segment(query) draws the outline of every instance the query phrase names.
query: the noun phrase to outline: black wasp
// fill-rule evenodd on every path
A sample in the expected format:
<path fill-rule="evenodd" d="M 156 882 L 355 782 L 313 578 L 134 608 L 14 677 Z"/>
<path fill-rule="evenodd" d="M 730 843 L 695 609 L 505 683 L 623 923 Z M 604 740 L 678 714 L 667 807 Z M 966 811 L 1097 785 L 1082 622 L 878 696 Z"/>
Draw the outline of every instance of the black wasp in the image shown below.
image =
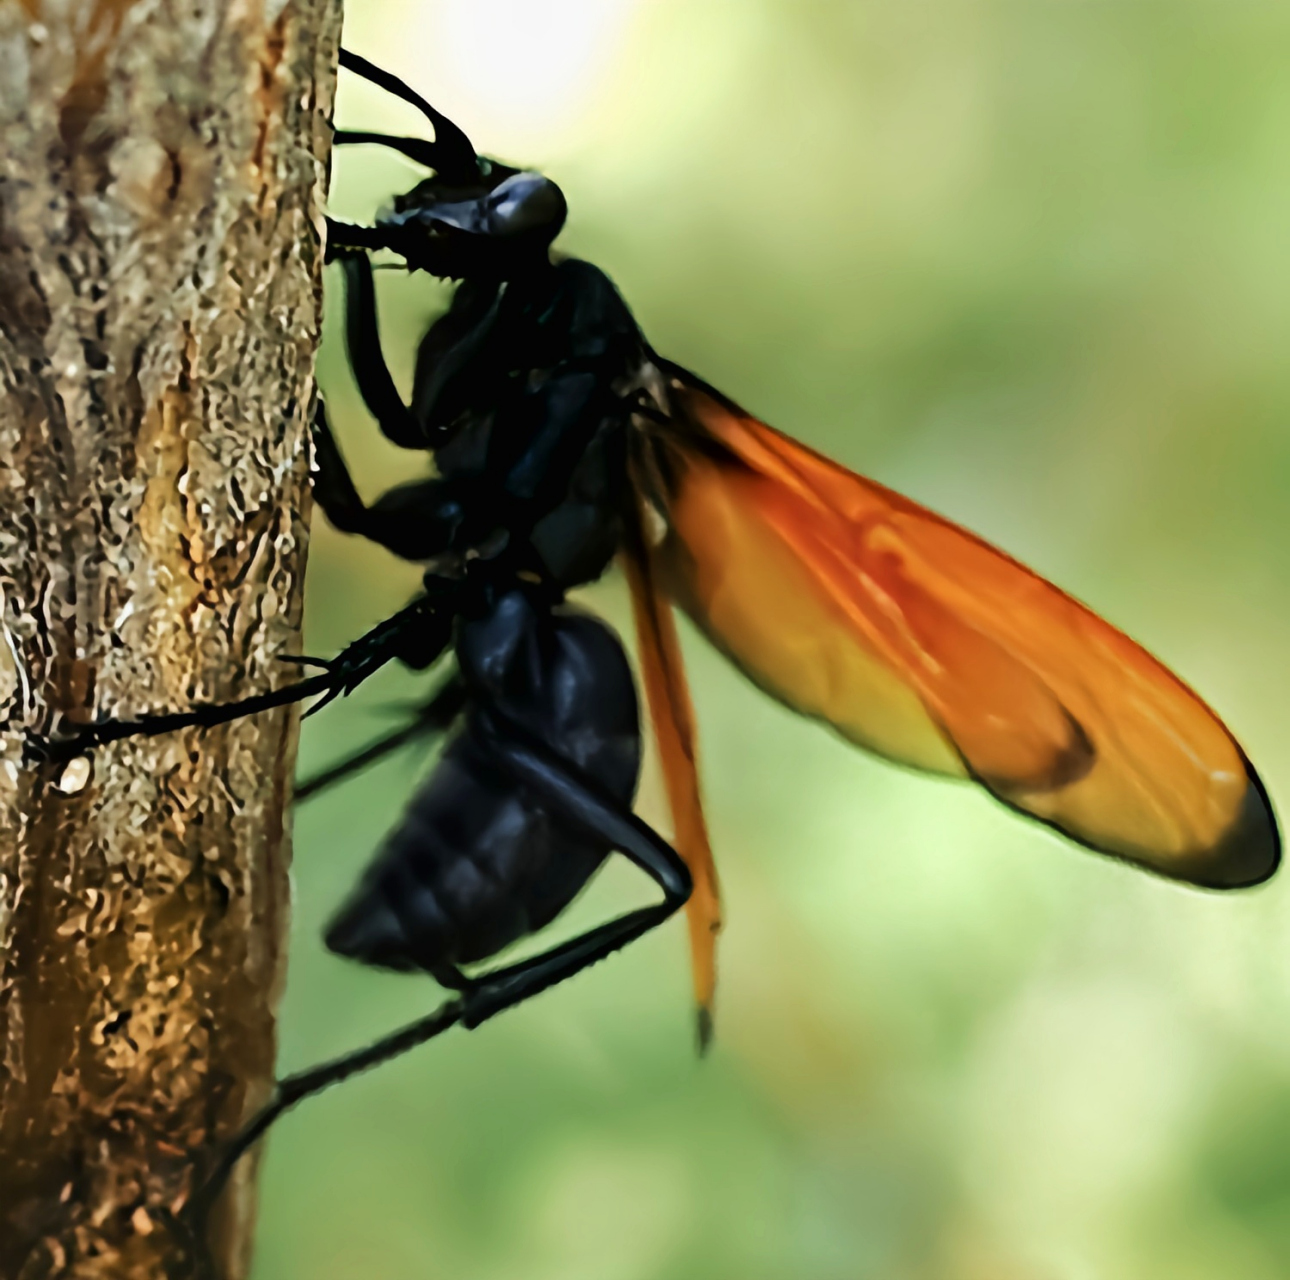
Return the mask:
<path fill-rule="evenodd" d="M 1126 636 L 1017 562 L 933 513 L 789 440 L 650 347 L 608 277 L 593 265 L 551 252 L 566 215 L 565 197 L 550 179 L 479 156 L 463 132 L 401 81 L 351 53 L 340 64 L 417 107 L 434 127 L 434 141 L 340 130 L 335 143 L 388 146 L 432 171 L 371 227 L 329 223 L 328 257 L 343 264 L 349 357 L 363 398 L 389 440 L 434 455 L 435 477 L 398 486 L 368 507 L 357 494 L 319 406 L 316 420 L 314 494 L 332 524 L 427 566 L 422 594 L 307 680 L 231 704 L 95 725 L 49 749 L 63 757 L 125 736 L 215 724 L 310 696 L 346 694 L 392 658 L 423 670 L 451 648 L 456 669 L 414 723 L 301 789 L 302 796 L 421 732 L 451 729 L 445 752 L 326 934 L 333 951 L 385 968 L 425 971 L 460 994 L 442 1011 L 379 1045 L 284 1084 L 274 1107 L 237 1139 L 224 1167 L 296 1098 L 461 1021 L 470 1027 L 579 971 L 658 925 L 687 900 L 702 1037 L 709 1030 L 719 901 L 696 780 L 693 718 L 670 607 L 674 601 L 764 690 L 864 747 L 921 769 L 971 778 L 1005 803 L 1091 848 L 1191 883 L 1221 889 L 1259 883 L 1277 868 L 1280 838 L 1262 784 L 1222 722 L 1186 685 Z M 640 662 L 673 814 L 675 849 L 631 812 L 642 743 L 636 693 L 625 652 L 607 625 L 564 604 L 568 590 L 598 578 L 619 555 L 633 591 Z M 462 282 L 419 344 L 411 405 L 399 398 L 379 344 L 370 252 L 395 252 L 408 268 Z M 663 898 L 529 959 L 480 973 L 463 971 L 551 921 L 615 850 L 655 879 Z"/>
<path fill-rule="evenodd" d="M 327 663 L 324 674 L 263 695 L 174 714 L 97 723 L 48 749 L 62 758 L 123 737 L 213 725 L 317 694 L 346 694 L 392 658 L 424 670 L 451 649 L 456 669 L 411 726 L 299 789 L 306 796 L 417 733 L 453 729 L 441 758 L 326 934 L 331 950 L 378 967 L 424 971 L 460 994 L 460 1021 L 472 1027 L 615 951 L 671 915 L 692 892 L 690 871 L 671 845 L 631 812 L 642 753 L 638 700 L 627 655 L 607 624 L 564 603 L 566 590 L 599 577 L 622 544 L 627 484 L 624 427 L 644 401 L 638 388 L 643 339 L 606 276 L 581 262 L 551 263 L 549 247 L 565 221 L 565 199 L 553 181 L 478 157 L 465 135 L 399 80 L 344 52 L 341 64 L 420 106 L 435 126 L 434 142 L 338 130 L 337 145 L 374 142 L 394 148 L 435 170 L 373 228 L 329 222 L 328 258 L 344 266 L 347 341 L 357 384 L 384 434 L 402 447 L 433 451 L 438 476 L 400 486 L 369 507 L 357 495 L 319 401 L 314 428 L 313 496 L 334 525 L 427 566 L 422 595 Z M 420 344 L 412 406 L 399 399 L 379 344 L 370 250 L 393 249 L 413 268 L 464 281 Z M 460 967 L 485 960 L 554 919 L 615 849 L 657 881 L 663 898 L 535 957 L 470 977 Z"/>

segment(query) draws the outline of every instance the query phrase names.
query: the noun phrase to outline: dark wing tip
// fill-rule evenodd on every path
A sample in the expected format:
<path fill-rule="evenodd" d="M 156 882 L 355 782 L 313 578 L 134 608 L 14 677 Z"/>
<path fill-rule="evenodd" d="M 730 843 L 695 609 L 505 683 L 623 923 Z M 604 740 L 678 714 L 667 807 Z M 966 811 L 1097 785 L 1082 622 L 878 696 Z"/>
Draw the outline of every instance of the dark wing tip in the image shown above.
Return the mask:
<path fill-rule="evenodd" d="M 1281 842 L 1276 817 L 1265 787 L 1249 762 L 1244 760 L 1249 785 L 1237 816 L 1217 844 L 1205 854 L 1203 867 L 1195 882 L 1216 889 L 1247 888 L 1263 883 L 1275 873 L 1281 861 Z"/>
<path fill-rule="evenodd" d="M 698 1005 L 696 1009 L 696 1043 L 698 1055 L 702 1058 L 706 1056 L 711 1046 L 714 1035 L 714 1024 L 713 1011 L 709 1005 Z"/>

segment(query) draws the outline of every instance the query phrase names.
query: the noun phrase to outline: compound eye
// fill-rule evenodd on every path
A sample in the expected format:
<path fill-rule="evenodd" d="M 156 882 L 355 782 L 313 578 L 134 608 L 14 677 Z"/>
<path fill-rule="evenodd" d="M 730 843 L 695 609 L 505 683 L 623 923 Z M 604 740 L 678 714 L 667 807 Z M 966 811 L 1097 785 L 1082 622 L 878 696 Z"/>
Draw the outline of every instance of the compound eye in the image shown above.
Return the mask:
<path fill-rule="evenodd" d="M 488 229 L 490 234 L 504 236 L 542 232 L 553 239 L 563 225 L 567 212 L 567 205 L 562 192 L 554 182 L 537 173 L 521 172 L 506 179 L 491 193 L 488 202 Z"/>

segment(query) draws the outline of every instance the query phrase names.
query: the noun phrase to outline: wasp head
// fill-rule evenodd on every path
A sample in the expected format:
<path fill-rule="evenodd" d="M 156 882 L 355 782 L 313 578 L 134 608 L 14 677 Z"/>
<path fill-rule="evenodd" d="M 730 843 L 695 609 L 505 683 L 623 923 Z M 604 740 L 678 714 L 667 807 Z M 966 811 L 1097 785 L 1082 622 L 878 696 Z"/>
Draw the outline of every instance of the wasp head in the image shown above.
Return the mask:
<path fill-rule="evenodd" d="M 443 277 L 503 280 L 549 262 L 548 248 L 563 226 L 568 209 L 558 185 L 534 171 L 521 171 L 480 156 L 463 130 L 403 81 L 360 56 L 341 49 L 340 65 L 417 108 L 434 127 L 434 140 L 392 137 L 364 132 L 338 131 L 336 142 L 373 142 L 392 147 L 435 173 L 401 197 L 376 222 L 384 234 L 381 245 L 395 250 L 412 266 Z"/>
<path fill-rule="evenodd" d="M 411 264 L 445 277 L 504 279 L 547 262 L 549 247 L 564 224 L 568 208 L 563 193 L 553 181 L 536 172 L 520 170 L 476 156 L 476 171 L 467 182 L 441 172 L 394 200 L 392 208 L 378 218 L 378 225 L 399 233 L 400 251 L 406 253 Z"/>

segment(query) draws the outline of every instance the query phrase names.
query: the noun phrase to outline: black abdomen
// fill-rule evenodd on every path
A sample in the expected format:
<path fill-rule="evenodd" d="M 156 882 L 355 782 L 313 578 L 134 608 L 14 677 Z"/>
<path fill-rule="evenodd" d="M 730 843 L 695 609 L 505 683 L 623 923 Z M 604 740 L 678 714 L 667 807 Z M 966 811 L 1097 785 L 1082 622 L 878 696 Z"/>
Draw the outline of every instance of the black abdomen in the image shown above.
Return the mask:
<path fill-rule="evenodd" d="M 574 898 L 611 850 L 607 845 L 556 818 L 498 767 L 477 722 L 483 706 L 501 713 L 502 725 L 513 723 L 613 799 L 630 806 L 639 772 L 640 740 L 636 696 L 625 654 L 612 631 L 596 619 L 568 610 L 545 611 L 517 591 L 503 598 L 485 618 L 463 624 L 457 643 L 458 662 L 473 705 L 440 760 L 327 932 L 327 946 L 335 952 L 381 967 L 435 971 L 484 959 L 548 923 Z"/>

